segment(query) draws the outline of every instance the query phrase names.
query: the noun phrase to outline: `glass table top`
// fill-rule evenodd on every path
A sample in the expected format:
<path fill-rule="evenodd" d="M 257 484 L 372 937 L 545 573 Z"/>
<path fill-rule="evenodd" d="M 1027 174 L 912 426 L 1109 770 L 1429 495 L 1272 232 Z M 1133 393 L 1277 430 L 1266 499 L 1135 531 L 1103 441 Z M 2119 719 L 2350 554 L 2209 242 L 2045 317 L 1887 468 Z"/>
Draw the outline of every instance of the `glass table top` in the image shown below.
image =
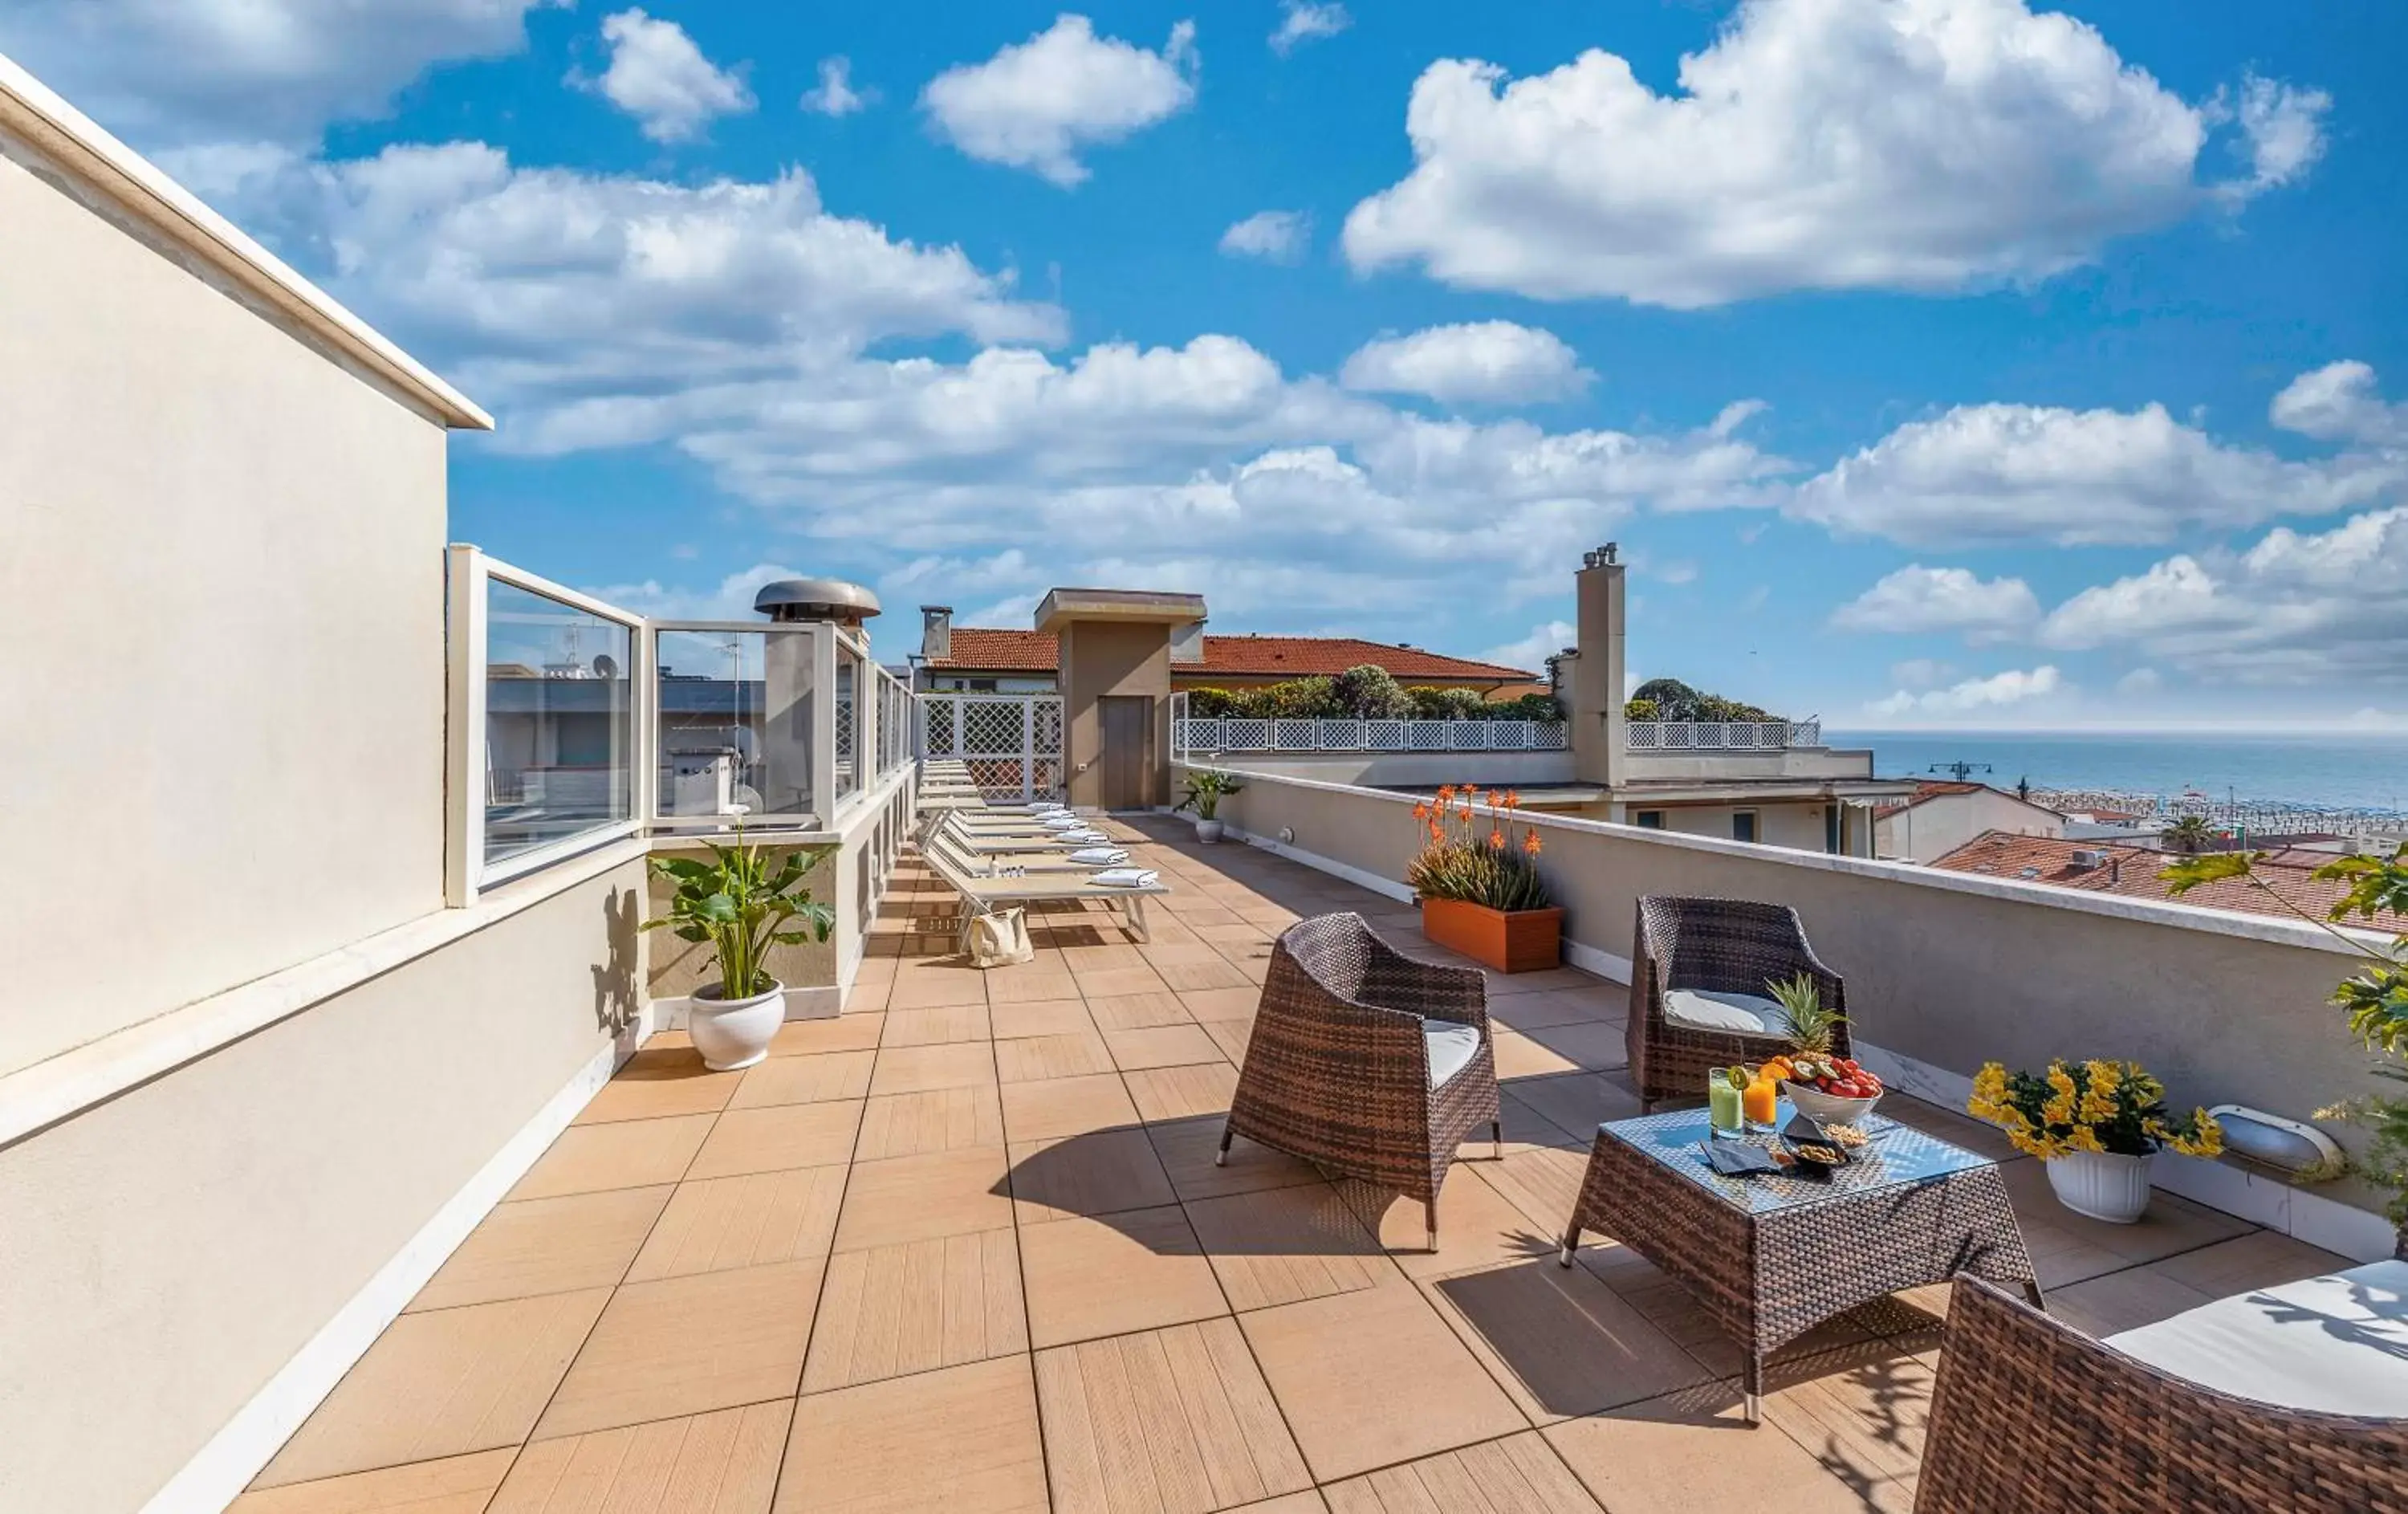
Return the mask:
<path fill-rule="evenodd" d="M 1711 1138 L 1708 1109 L 1699 1107 L 1605 1123 L 1598 1130 L 1680 1174 L 1739 1210 L 1757 1215 L 1824 1203 L 1889 1188 L 1918 1183 L 1992 1164 L 1991 1160 L 1875 1113 L 1858 1123 L 1870 1138 L 1867 1145 L 1851 1150 L 1851 1161 L 1827 1177 L 1801 1178 L 1767 1175 L 1726 1178 L 1708 1166 L 1700 1146 Z M 1776 1133 L 1750 1133 L 1723 1140 L 1740 1140 L 1768 1150 L 1782 1146 Z M 1780 1102 L 1777 1125 L 1785 1126 L 1795 1111 L 1785 1099 Z"/>

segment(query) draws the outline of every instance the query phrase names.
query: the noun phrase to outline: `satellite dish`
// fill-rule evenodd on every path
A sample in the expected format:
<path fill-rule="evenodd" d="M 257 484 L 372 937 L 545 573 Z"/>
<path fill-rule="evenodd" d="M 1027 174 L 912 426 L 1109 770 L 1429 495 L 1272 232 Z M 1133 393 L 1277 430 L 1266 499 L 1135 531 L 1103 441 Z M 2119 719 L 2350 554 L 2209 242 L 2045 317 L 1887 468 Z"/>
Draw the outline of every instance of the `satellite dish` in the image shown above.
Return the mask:
<path fill-rule="evenodd" d="M 596 676 L 605 679 L 611 679 L 618 676 L 619 670 L 615 659 L 605 654 L 596 656 L 593 660 L 592 666 Z"/>

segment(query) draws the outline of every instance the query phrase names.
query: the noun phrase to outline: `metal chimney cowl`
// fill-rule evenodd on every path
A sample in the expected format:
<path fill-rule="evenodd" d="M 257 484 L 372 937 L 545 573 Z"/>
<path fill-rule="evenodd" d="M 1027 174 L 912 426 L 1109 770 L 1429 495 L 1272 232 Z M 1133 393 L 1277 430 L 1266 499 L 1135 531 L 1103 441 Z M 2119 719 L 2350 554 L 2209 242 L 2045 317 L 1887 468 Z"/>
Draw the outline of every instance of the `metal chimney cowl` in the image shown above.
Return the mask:
<path fill-rule="evenodd" d="M 834 579 L 796 578 L 772 582 L 763 586 L 756 595 L 754 610 L 779 623 L 830 622 L 859 629 L 867 619 L 881 613 L 880 600 L 870 589 L 859 584 Z"/>

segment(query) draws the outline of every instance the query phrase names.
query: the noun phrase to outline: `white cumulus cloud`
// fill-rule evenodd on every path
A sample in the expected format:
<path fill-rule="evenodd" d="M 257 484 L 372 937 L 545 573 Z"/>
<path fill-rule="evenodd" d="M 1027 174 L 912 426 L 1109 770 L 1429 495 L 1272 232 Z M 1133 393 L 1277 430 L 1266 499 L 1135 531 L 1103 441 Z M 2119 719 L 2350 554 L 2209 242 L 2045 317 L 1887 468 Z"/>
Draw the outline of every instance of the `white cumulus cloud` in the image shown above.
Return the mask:
<path fill-rule="evenodd" d="M 806 111 L 839 118 L 864 110 L 878 101 L 879 92 L 874 89 L 855 88 L 851 78 L 851 61 L 846 57 L 838 55 L 822 59 L 818 65 L 818 86 L 801 95 L 799 104 Z"/>
<path fill-rule="evenodd" d="M 2376 372 L 2371 366 L 2359 361 L 2339 361 L 2294 379 L 2272 402 L 2269 414 L 2274 425 L 2309 437 L 2386 447 L 2408 447 L 2408 403 L 2386 403 L 2376 393 Z"/>
<path fill-rule="evenodd" d="M 1218 242 L 1219 251 L 1226 255 L 1254 257 L 1283 264 L 1293 264 L 1300 260 L 1309 246 L 1311 236 L 1311 217 L 1300 211 L 1267 209 L 1240 220 L 1227 227 Z"/>
<path fill-rule="evenodd" d="M 2187 103 L 2122 58 L 2092 25 L 2010 0 L 1745 0 L 1711 47 L 1682 59 L 1676 93 L 1657 94 L 1621 56 L 1596 49 L 1547 73 L 1512 80 L 1497 65 L 1459 58 L 1434 62 L 1412 87 L 1406 123 L 1416 164 L 1405 180 L 1358 204 L 1345 223 L 1344 251 L 1359 269 L 1413 263 L 1448 283 L 1553 298 L 1604 296 L 1689 309 L 1799 289 L 1950 290 L 2042 279 L 2095 258 L 2109 239 L 2166 225 L 2212 204 L 2233 205 L 2303 172 L 2320 142 L 2321 94 L 2253 79 L 2239 102 Z M 2213 131 L 2229 121 L 2245 138 L 2247 177 L 2222 184 L 2203 180 L 2198 165 Z"/>
<path fill-rule="evenodd" d="M 399 90 L 441 63 L 510 56 L 525 48 L 527 13 L 567 4 L 567 0 L 20 0 L 0 8 L 0 49 L 106 126 L 147 150 L 216 141 L 311 142 L 330 122 L 380 117 Z"/>
<path fill-rule="evenodd" d="M 1985 678 L 1969 679 L 1948 686 L 1917 693 L 1902 689 L 1867 706 L 1868 713 L 1885 717 L 1914 715 L 1947 717 L 1978 714 L 2043 699 L 2070 687 L 2055 665 L 2043 665 L 2028 670 L 2011 670 Z"/>
<path fill-rule="evenodd" d="M 2028 628 L 2041 618 L 2041 608 L 2030 587 L 2020 578 L 1983 579 L 1962 568 L 1928 568 L 1916 563 L 1891 572 L 1831 616 L 1832 625 L 1843 629 L 1896 633 L 1963 632 L 1975 642 L 2000 639 Z"/>
<path fill-rule="evenodd" d="M 1187 108 L 1196 98 L 1195 26 L 1188 21 L 1178 22 L 1159 52 L 1096 34 L 1088 17 L 1065 13 L 1049 28 L 1022 43 L 1005 46 L 984 63 L 957 65 L 940 74 L 924 88 L 920 101 L 938 133 L 971 158 L 1028 169 L 1065 188 L 1073 187 L 1090 176 L 1079 154 L 1084 147 L 1115 143 Z"/>
<path fill-rule="evenodd" d="M 1351 25 L 1352 18 L 1343 5 L 1336 3 L 1317 3 L 1313 0 L 1282 0 L 1281 22 L 1268 38 L 1270 49 L 1283 56 L 1303 43 L 1338 35 Z"/>
<path fill-rule="evenodd" d="M 2044 541 L 2065 545 L 2165 542 L 2186 526 L 2231 527 L 2257 525 L 2284 514 L 2320 514 L 2366 505 L 2408 482 L 2408 458 L 2360 454 L 2311 461 L 2287 461 L 2267 451 L 2222 443 L 2153 403 L 2132 411 L 1996 404 L 1966 406 L 1899 428 L 1800 485 L 1787 506 L 1791 513 L 1843 532 L 1883 537 L 1918 546 Z"/>
<path fill-rule="evenodd" d="M 1357 350 L 1342 365 L 1340 382 L 1358 391 L 1420 394 L 1445 403 L 1507 403 L 1566 397 L 1580 393 L 1595 376 L 1582 368 L 1573 350 L 1551 332 L 1501 320 L 1430 327 L 1401 337 L 1373 340 Z"/>
<path fill-rule="evenodd" d="M 1542 677 L 1546 659 L 1573 645 L 1577 638 L 1576 628 L 1570 622 L 1553 620 L 1533 627 L 1529 634 L 1515 641 L 1494 646 L 1474 655 L 1476 660 L 1526 670 Z"/>
<path fill-rule="evenodd" d="M 751 111 L 756 100 L 739 75 L 712 65 L 681 25 L 649 16 L 642 8 L 631 8 L 605 17 L 600 30 L 611 54 L 608 68 L 591 86 L 638 122 L 644 136 L 660 142 L 688 142 L 700 137 L 712 120 L 724 115 Z"/>

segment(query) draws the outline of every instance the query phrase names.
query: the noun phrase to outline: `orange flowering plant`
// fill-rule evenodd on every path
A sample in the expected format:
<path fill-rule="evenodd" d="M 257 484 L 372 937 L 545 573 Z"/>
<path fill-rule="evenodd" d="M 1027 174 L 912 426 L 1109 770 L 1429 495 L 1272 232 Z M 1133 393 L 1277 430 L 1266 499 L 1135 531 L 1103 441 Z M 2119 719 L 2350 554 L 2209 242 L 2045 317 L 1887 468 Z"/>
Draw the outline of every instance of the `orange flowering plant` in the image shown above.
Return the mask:
<path fill-rule="evenodd" d="M 1422 834 L 1422 846 L 1406 870 L 1405 881 L 1422 897 L 1463 901 L 1502 911 L 1544 909 L 1549 903 L 1548 890 L 1536 860 L 1543 846 L 1537 829 L 1519 818 L 1520 801 L 1516 792 L 1450 784 L 1413 807 L 1412 816 Z"/>

